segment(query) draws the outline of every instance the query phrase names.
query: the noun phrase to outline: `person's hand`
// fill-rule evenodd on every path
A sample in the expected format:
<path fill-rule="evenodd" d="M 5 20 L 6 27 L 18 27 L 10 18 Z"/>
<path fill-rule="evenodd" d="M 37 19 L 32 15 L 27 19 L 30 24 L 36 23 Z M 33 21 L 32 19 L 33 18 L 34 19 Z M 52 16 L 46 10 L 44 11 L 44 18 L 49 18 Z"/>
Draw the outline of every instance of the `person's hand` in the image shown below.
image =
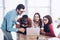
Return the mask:
<path fill-rule="evenodd" d="M 45 35 L 45 32 L 42 32 L 43 35 Z"/>
<path fill-rule="evenodd" d="M 43 31 L 40 33 L 43 35 L 47 34 Z"/>
<path fill-rule="evenodd" d="M 42 29 L 40 30 L 41 34 L 45 35 L 44 29 L 43 31 Z"/>
<path fill-rule="evenodd" d="M 44 31 L 41 27 L 40 32 L 41 33 L 45 32 Z"/>
<path fill-rule="evenodd" d="M 25 32 L 25 29 L 23 28 L 19 28 L 18 31 L 21 32 Z"/>
<path fill-rule="evenodd" d="M 16 24 L 16 28 L 20 28 L 20 24 Z"/>

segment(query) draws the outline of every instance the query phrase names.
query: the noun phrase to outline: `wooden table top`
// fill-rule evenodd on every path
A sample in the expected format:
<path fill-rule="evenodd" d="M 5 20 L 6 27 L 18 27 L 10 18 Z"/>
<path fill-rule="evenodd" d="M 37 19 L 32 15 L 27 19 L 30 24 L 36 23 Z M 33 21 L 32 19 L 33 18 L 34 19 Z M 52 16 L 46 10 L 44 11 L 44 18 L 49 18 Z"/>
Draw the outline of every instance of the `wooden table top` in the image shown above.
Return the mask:
<path fill-rule="evenodd" d="M 34 35 L 26 35 L 23 37 L 22 35 L 20 39 L 26 40 L 47 40 L 51 38 L 52 38 L 54 37 L 43 35 L 38 35 L 40 36 Z M 24 38 L 25 36 L 25 39 Z"/>

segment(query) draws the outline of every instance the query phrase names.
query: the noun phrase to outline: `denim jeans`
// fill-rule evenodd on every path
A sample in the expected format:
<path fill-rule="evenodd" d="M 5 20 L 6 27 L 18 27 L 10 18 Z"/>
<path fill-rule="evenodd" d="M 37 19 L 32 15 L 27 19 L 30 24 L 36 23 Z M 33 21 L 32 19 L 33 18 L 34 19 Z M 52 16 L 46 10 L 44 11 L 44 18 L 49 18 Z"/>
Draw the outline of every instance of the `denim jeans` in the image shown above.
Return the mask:
<path fill-rule="evenodd" d="M 12 32 L 5 31 L 7 30 L 2 30 L 4 35 L 4 40 L 13 40 L 11 33 Z"/>

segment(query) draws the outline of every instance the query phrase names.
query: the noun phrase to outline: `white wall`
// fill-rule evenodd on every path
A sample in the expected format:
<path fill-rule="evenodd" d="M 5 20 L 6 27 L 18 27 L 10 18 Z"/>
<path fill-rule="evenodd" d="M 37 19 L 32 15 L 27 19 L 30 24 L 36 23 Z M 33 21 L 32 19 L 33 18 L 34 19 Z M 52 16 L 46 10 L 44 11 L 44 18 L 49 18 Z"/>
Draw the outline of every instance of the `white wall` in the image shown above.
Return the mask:
<path fill-rule="evenodd" d="M 3 4 L 2 0 L 0 0 L 0 28 L 2 23 L 3 17 L 3 7 L 2 2 Z"/>
<path fill-rule="evenodd" d="M 60 18 L 60 0 L 52 0 L 51 5 L 52 11 L 52 15 L 53 19 L 55 19 Z"/>
<path fill-rule="evenodd" d="M 6 0 L 8 1 L 5 0 L 5 14 L 9 11 L 16 8 L 18 4 L 24 4 L 25 6 L 25 0 Z"/>
<path fill-rule="evenodd" d="M 51 0 L 51 12 L 52 14 L 51 15 L 53 19 L 54 23 L 54 30 L 57 37 L 60 32 L 60 28 L 56 29 L 58 28 L 56 28 L 58 23 L 58 18 L 60 18 L 60 0 Z"/>
<path fill-rule="evenodd" d="M 0 0 L 0 28 L 2 23 L 3 17 L 3 9 L 2 0 Z M 3 40 L 3 33 L 1 29 L 0 30 L 0 40 Z"/>
<path fill-rule="evenodd" d="M 46 16 L 44 15 L 50 14 L 50 0 L 28 0 L 28 16 L 33 19 L 33 17 L 36 12 L 40 13 L 41 17 Z"/>
<path fill-rule="evenodd" d="M 32 19 L 33 15 L 35 12 L 39 12 L 41 14 L 42 18 L 45 15 L 50 13 L 50 10 L 49 7 L 50 7 L 50 0 L 28 0 L 28 12 L 29 14 L 28 15 L 29 15 L 29 17 L 31 17 Z M 60 0 L 51 0 L 51 12 L 52 13 L 51 16 L 53 17 L 53 20 L 54 20 L 60 17 L 60 5 L 59 4 L 60 4 Z M 5 0 L 5 13 L 7 13 L 9 11 L 13 9 L 20 3 L 21 3 L 25 5 L 25 3 L 24 3 L 25 0 L 8 0 L 7 1 Z M 2 0 L 0 0 L 0 28 L 2 23 L 2 20 L 3 20 L 3 5 L 2 5 Z M 3 35 L 2 32 L 0 32 L 0 40 L 3 40 L 3 37 L 2 37 Z M 14 38 L 16 37 L 14 36 Z M 39 4 L 37 5 L 37 4 Z M 5 14 L 4 15 L 5 15 Z M 1 30 L 0 30 L 1 31 Z M 15 33 L 14 33 L 15 34 Z"/>

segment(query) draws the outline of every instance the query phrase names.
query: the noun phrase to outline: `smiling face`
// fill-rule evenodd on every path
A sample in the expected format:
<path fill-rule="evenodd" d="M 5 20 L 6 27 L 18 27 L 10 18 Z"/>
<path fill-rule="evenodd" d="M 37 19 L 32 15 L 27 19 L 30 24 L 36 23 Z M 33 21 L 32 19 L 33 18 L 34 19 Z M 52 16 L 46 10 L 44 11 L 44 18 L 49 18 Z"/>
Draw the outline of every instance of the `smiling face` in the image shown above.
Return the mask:
<path fill-rule="evenodd" d="M 28 20 L 29 19 L 25 18 L 22 20 L 24 24 L 28 24 Z"/>
<path fill-rule="evenodd" d="M 24 24 L 28 24 L 28 16 L 27 15 L 23 15 L 22 18 L 22 23 Z"/>
<path fill-rule="evenodd" d="M 37 13 L 34 17 L 34 19 L 35 21 L 39 21 L 39 15 Z"/>
<path fill-rule="evenodd" d="M 49 21 L 47 17 L 46 19 L 44 16 L 43 20 L 44 24 L 48 24 Z"/>
<path fill-rule="evenodd" d="M 24 11 L 24 9 L 20 9 L 19 11 L 17 8 L 17 12 L 20 16 Z"/>

